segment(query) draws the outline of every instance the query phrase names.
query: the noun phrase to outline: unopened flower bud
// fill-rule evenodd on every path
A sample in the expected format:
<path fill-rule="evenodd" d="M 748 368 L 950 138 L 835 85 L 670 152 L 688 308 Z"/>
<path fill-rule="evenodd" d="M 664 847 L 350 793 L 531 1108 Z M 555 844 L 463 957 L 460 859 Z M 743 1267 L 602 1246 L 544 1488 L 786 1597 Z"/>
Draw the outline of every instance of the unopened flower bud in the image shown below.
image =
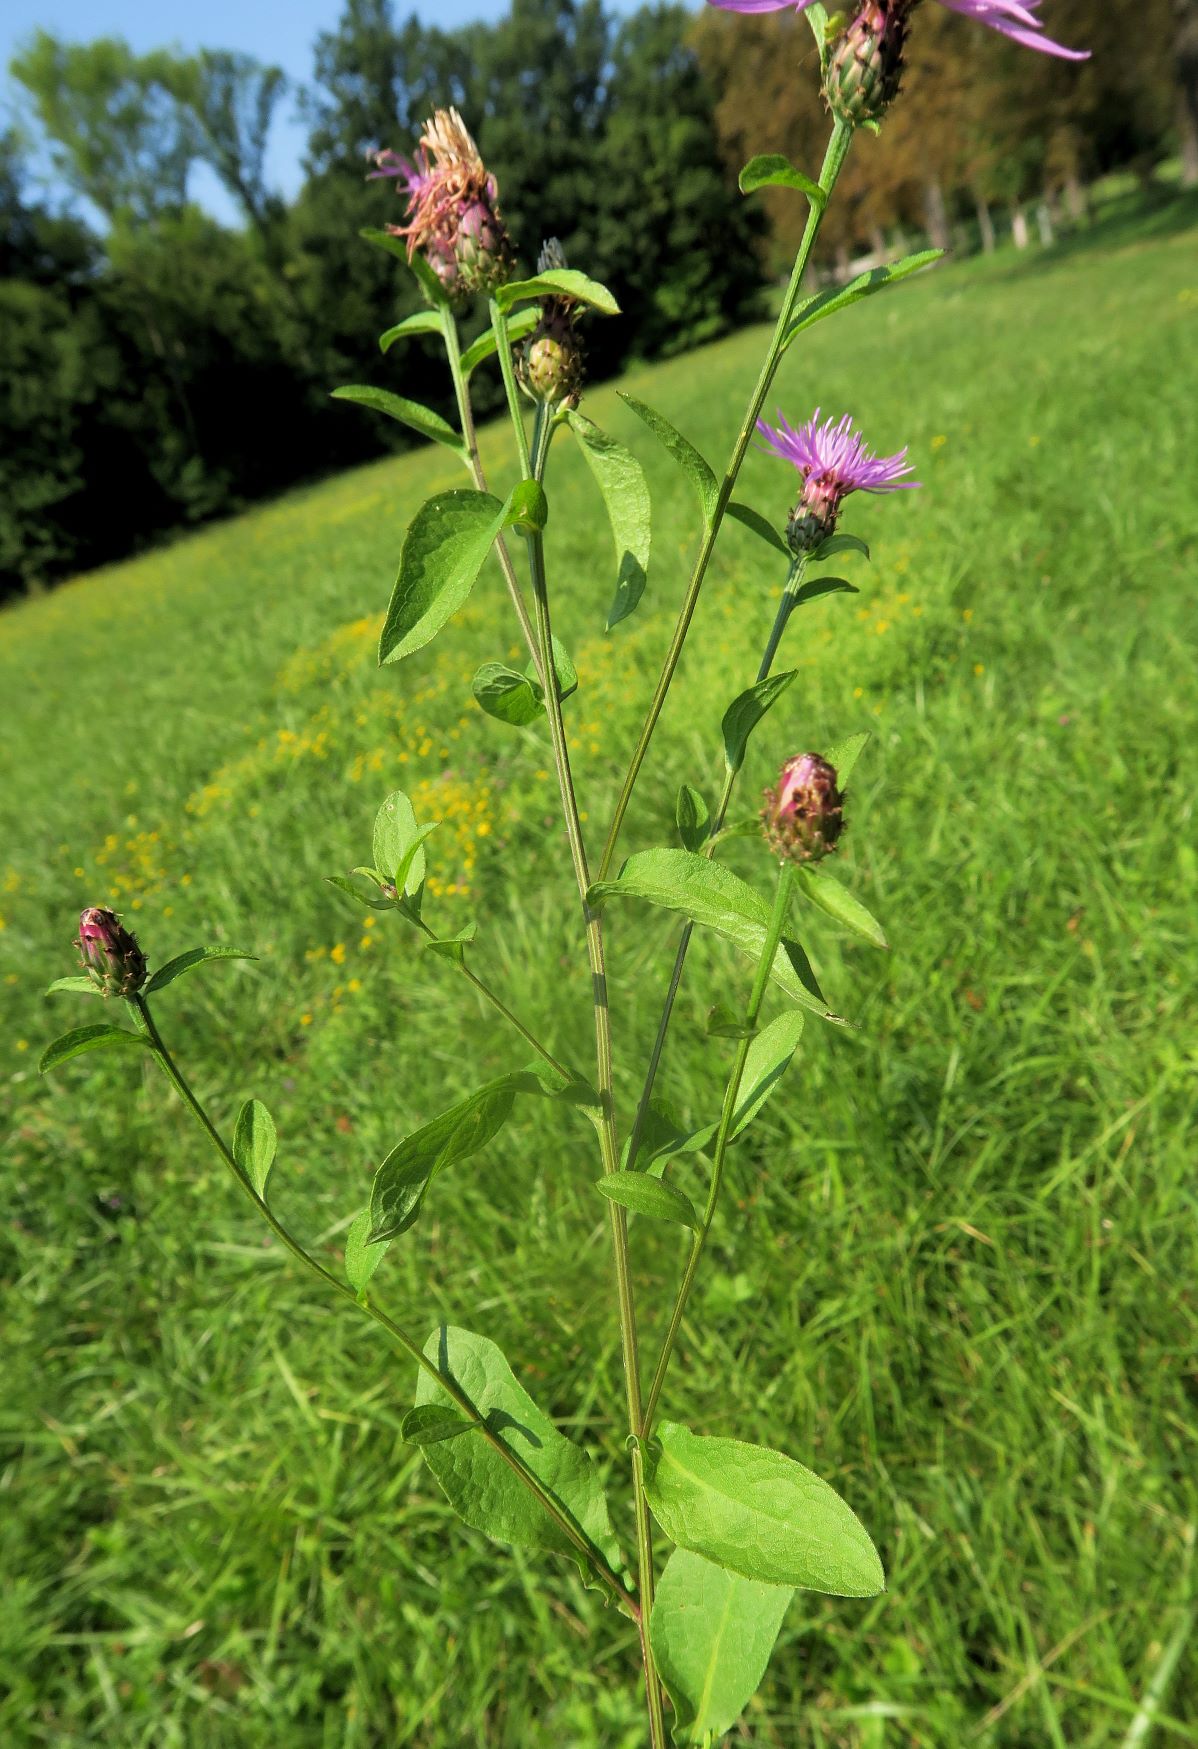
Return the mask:
<path fill-rule="evenodd" d="M 83 969 L 103 995 L 131 996 L 141 989 L 146 977 L 147 962 L 134 936 L 122 924 L 116 913 L 104 907 L 88 907 L 81 913 L 76 943 Z"/>
<path fill-rule="evenodd" d="M 909 16 L 918 0 L 864 0 L 859 12 L 837 44 L 830 60 L 825 81 L 825 97 L 835 117 L 856 127 L 881 120 L 899 92 L 904 68 L 903 53 Z"/>
<path fill-rule="evenodd" d="M 814 551 L 835 531 L 839 510 L 839 503 L 835 497 L 829 496 L 822 501 L 813 494 L 806 493 L 790 513 L 787 525 L 787 539 L 791 552 L 797 557 L 803 557 Z"/>
<path fill-rule="evenodd" d="M 517 373 L 522 387 L 533 401 L 557 405 L 565 400 L 576 404 L 584 379 L 584 352 L 576 332 L 574 306 L 570 298 L 548 297 L 542 303 L 541 319 L 520 351 L 517 360 Z M 538 274 L 567 267 L 565 254 L 559 241 L 554 237 L 543 244 L 538 261 Z"/>
<path fill-rule="evenodd" d="M 818 754 L 807 752 L 789 760 L 782 768 L 777 785 L 764 791 L 765 804 L 761 816 L 768 844 L 780 859 L 802 863 L 816 861 L 834 850 L 844 826 L 842 796 L 837 787 L 837 770 Z"/>

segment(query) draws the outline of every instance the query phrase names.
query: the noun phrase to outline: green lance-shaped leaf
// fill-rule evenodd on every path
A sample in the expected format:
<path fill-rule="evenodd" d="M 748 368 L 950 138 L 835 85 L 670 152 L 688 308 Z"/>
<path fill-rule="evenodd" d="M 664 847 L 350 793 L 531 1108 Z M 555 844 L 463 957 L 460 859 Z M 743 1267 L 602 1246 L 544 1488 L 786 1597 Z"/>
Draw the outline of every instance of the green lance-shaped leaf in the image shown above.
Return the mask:
<path fill-rule="evenodd" d="M 813 904 L 840 923 L 878 948 L 887 949 L 889 944 L 882 927 L 863 904 L 858 900 L 835 878 L 815 868 L 801 865 L 797 870 L 799 889 Z"/>
<path fill-rule="evenodd" d="M 634 1212 L 657 1219 L 675 1223 L 697 1230 L 700 1223 L 695 1209 L 689 1198 L 669 1184 L 640 1170 L 614 1172 L 597 1181 L 596 1187 L 604 1197 Z"/>
<path fill-rule="evenodd" d="M 65 992 L 84 994 L 103 998 L 104 993 L 92 979 L 85 975 L 73 975 L 55 979 L 46 989 L 46 994 Z"/>
<path fill-rule="evenodd" d="M 430 828 L 423 828 L 418 824 L 410 798 L 401 789 L 390 793 L 379 808 L 375 818 L 372 837 L 372 852 L 375 878 L 393 884 L 413 898 L 419 898 L 426 876 L 426 858 L 422 842 Z M 405 870 L 402 888 L 396 878 Z"/>
<path fill-rule="evenodd" d="M 653 1514 L 674 1543 L 746 1578 L 773 1585 L 790 1586 L 840 1596 L 870 1597 L 885 1589 L 884 1571 L 871 1539 L 846 1502 L 812 1471 L 781 1453 L 734 1439 L 698 1436 L 680 1424 L 663 1422 L 646 1449 L 646 1491 Z"/>
<path fill-rule="evenodd" d="M 793 1587 L 769 1585 L 742 1577 L 682 1548 L 673 1550 L 657 1585 L 650 1626 L 653 1653 L 674 1709 L 673 1741 L 682 1745 L 709 1745 L 730 1730 L 760 1685 L 793 1592 Z"/>
<path fill-rule="evenodd" d="M 742 762 L 748 741 L 756 725 L 796 678 L 797 670 L 771 675 L 756 683 L 737 697 L 725 712 L 721 724 L 726 764 L 729 772 L 738 771 Z"/>
<path fill-rule="evenodd" d="M 837 532 L 826 537 L 809 556 L 808 564 L 822 563 L 844 552 L 854 552 L 860 554 L 868 561 L 870 557 L 869 545 L 859 537 L 846 532 Z"/>
<path fill-rule="evenodd" d="M 397 899 L 384 898 L 373 898 L 361 891 L 349 877 L 335 875 L 324 877 L 325 881 L 364 907 L 374 909 L 397 909 L 399 903 Z"/>
<path fill-rule="evenodd" d="M 844 738 L 828 747 L 824 755 L 826 761 L 836 769 L 838 787 L 842 792 L 847 784 L 860 755 L 870 738 L 870 731 L 863 731 Z"/>
<path fill-rule="evenodd" d="M 718 505 L 719 489 L 715 474 L 697 449 L 659 412 L 627 393 L 619 391 L 620 397 L 644 422 L 690 479 L 698 495 L 705 526 L 708 530 L 713 525 Z"/>
<path fill-rule="evenodd" d="M 734 500 L 728 504 L 727 511 L 728 515 L 756 534 L 773 549 L 789 559 L 792 555 L 785 537 L 760 513 L 751 507 Z"/>
<path fill-rule="evenodd" d="M 420 404 L 381 388 L 368 385 L 348 385 L 332 391 L 333 398 L 364 406 L 382 413 L 415 430 L 421 435 L 450 449 L 464 461 L 468 461 L 467 449 L 463 439 L 440 415 Z"/>
<path fill-rule="evenodd" d="M 461 1328 L 442 1326 L 425 1344 L 425 1355 L 460 1387 L 493 1433 L 519 1457 L 557 1504 L 618 1572 L 622 1563 L 599 1478 L 587 1454 L 560 1433 L 519 1384 L 496 1344 Z M 477 1431 L 468 1438 L 443 1439 L 423 1447 L 423 1456 L 459 1517 L 496 1541 L 563 1554 L 583 1562 L 570 1540 L 487 1441 Z M 416 1406 L 446 1405 L 446 1395 L 422 1369 L 417 1380 Z"/>
<path fill-rule="evenodd" d="M 710 811 L 704 798 L 693 786 L 684 783 L 680 787 L 676 801 L 675 820 L 683 848 L 695 853 L 701 849 L 709 834 L 710 824 Z"/>
<path fill-rule="evenodd" d="M 419 253 L 410 253 L 405 240 L 384 229 L 367 227 L 360 230 L 359 236 L 400 260 L 416 279 L 429 303 L 435 307 L 447 305 L 450 301 L 444 285 L 433 270 Z"/>
<path fill-rule="evenodd" d="M 840 288 L 830 288 L 801 301 L 783 342 L 784 349 L 803 330 L 853 304 L 879 292 L 932 264 L 943 256 L 944 251 L 933 249 L 919 252 L 888 266 L 881 266 L 862 273 Z"/>
<path fill-rule="evenodd" d="M 104 1023 L 96 1023 L 71 1030 L 50 1044 L 43 1053 L 39 1063 L 39 1072 L 44 1074 L 72 1058 L 90 1051 L 109 1049 L 124 1050 L 145 1048 L 149 1042 L 145 1035 Z"/>
<path fill-rule="evenodd" d="M 741 192 L 746 195 L 765 187 L 783 187 L 792 189 L 804 194 L 815 208 L 822 211 L 827 201 L 827 195 L 820 185 L 793 166 L 787 158 L 779 154 L 761 154 L 753 157 L 740 172 L 738 181 Z"/>
<path fill-rule="evenodd" d="M 461 359 L 463 374 L 468 378 L 480 364 L 497 352 L 497 339 L 493 328 L 487 326 L 463 353 Z M 506 325 L 509 341 L 513 343 L 526 337 L 539 323 L 541 315 L 539 308 L 531 308 L 509 315 Z"/>
<path fill-rule="evenodd" d="M 460 966 L 464 964 L 466 947 L 474 940 L 477 932 L 477 923 L 470 922 L 452 936 L 425 940 L 425 950 Z"/>
<path fill-rule="evenodd" d="M 413 1407 L 403 1416 L 400 1426 L 400 1437 L 407 1443 L 422 1447 L 477 1430 L 475 1424 L 465 1418 L 457 1408 L 429 1403 Z"/>
<path fill-rule="evenodd" d="M 620 314 L 618 303 L 608 288 L 579 271 L 571 269 L 555 269 L 537 275 L 525 281 L 511 282 L 495 290 L 494 299 L 499 308 L 506 312 L 519 302 L 551 296 L 563 296 L 591 307 L 606 315 Z"/>
<path fill-rule="evenodd" d="M 795 593 L 795 606 L 797 607 L 829 594 L 845 592 L 850 593 L 859 593 L 858 587 L 842 577 L 816 576 L 805 581 Z"/>
<path fill-rule="evenodd" d="M 508 1119 L 517 1091 L 545 1094 L 547 1090 L 531 1072 L 519 1072 L 494 1079 L 404 1139 L 386 1158 L 375 1175 L 371 1196 L 371 1241 L 394 1238 L 415 1223 L 431 1180 L 442 1170 L 474 1155 L 495 1137 Z"/>
<path fill-rule="evenodd" d="M 389 1241 L 371 1243 L 369 1238 L 371 1222 L 369 1207 L 356 1216 L 347 1231 L 344 1250 L 344 1265 L 347 1281 L 356 1294 L 362 1295 L 389 1247 Z"/>
<path fill-rule="evenodd" d="M 267 1108 L 255 1097 L 244 1103 L 239 1113 L 235 1128 L 233 1150 L 235 1160 L 259 1197 L 264 1197 L 266 1183 L 276 1154 L 277 1142 L 276 1126 Z"/>
<path fill-rule="evenodd" d="M 839 14 L 835 15 L 835 24 L 830 20 L 826 6 L 818 0 L 811 0 L 803 14 L 813 32 L 819 51 L 822 72 L 826 74 L 831 41 L 841 22 Z"/>
<path fill-rule="evenodd" d="M 644 593 L 651 542 L 651 503 L 643 468 L 630 452 L 577 411 L 570 411 L 567 419 L 603 497 L 607 510 L 616 550 L 617 578 L 614 598 L 605 623 L 608 631 L 633 611 Z"/>
<path fill-rule="evenodd" d="M 780 1082 L 794 1055 L 802 1036 L 804 1017 L 800 1009 L 789 1009 L 753 1035 L 746 1057 L 729 1134 L 730 1141 L 737 1139 L 753 1120 Z M 669 1152 L 708 1147 L 718 1133 L 718 1123 L 712 1123 L 686 1137 Z M 715 1026 L 709 1023 L 708 1030 L 716 1035 L 745 1037 L 743 1025 L 736 1026 L 730 1018 L 723 1026 L 718 1015 Z"/>
<path fill-rule="evenodd" d="M 429 334 L 441 335 L 443 331 L 442 318 L 435 310 L 425 309 L 408 316 L 384 332 L 379 339 L 380 350 L 385 353 L 397 342 L 402 339 Z"/>
<path fill-rule="evenodd" d="M 758 1028 L 746 1020 L 742 1012 L 721 1001 L 714 1004 L 709 1011 L 705 1023 L 705 1031 L 709 1036 L 741 1039 L 755 1037 Z"/>
<path fill-rule="evenodd" d="M 687 916 L 694 922 L 725 937 L 756 963 L 764 949 L 770 908 L 744 881 L 719 864 L 689 851 L 660 849 L 637 853 L 627 859 L 616 879 L 594 884 L 588 894 L 589 901 L 598 907 L 614 897 L 640 899 Z M 799 942 L 784 936 L 775 956 L 771 976 L 793 1001 L 828 1020 L 840 1020 L 827 1007 Z"/>
<path fill-rule="evenodd" d="M 145 987 L 146 996 L 158 992 L 173 982 L 180 976 L 199 966 L 213 961 L 226 960 L 254 961 L 258 956 L 239 950 L 216 946 L 206 946 L 189 950 L 171 959 L 151 975 Z"/>
<path fill-rule="evenodd" d="M 479 572 L 505 522 L 506 507 L 490 494 L 467 490 L 453 490 L 434 495 L 420 507 L 407 530 L 401 552 L 399 571 L 379 644 L 379 663 L 384 664 L 404 658 L 429 643 L 468 599 Z"/>

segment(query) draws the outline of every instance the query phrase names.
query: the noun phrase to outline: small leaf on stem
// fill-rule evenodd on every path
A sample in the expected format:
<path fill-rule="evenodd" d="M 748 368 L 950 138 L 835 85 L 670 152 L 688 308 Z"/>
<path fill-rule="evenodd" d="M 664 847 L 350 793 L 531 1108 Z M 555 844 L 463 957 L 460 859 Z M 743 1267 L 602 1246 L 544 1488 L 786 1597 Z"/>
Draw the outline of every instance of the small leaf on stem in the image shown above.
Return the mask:
<path fill-rule="evenodd" d="M 612 1172 L 596 1182 L 596 1187 L 604 1197 L 634 1212 L 697 1230 L 700 1224 L 696 1211 L 689 1198 L 669 1184 L 643 1171 Z"/>
<path fill-rule="evenodd" d="M 276 1154 L 277 1138 L 275 1123 L 265 1105 L 254 1097 L 243 1104 L 236 1123 L 233 1145 L 234 1157 L 246 1178 L 260 1198 L 265 1198 L 265 1186 Z"/>

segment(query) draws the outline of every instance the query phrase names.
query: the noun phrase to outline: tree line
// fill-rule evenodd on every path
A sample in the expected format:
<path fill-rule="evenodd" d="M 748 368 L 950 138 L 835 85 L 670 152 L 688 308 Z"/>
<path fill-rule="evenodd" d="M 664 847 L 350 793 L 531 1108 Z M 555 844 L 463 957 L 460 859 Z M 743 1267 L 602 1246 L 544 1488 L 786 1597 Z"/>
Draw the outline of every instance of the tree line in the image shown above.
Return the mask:
<path fill-rule="evenodd" d="M 0 134 L 0 592 L 49 582 L 296 482 L 376 455 L 405 435 L 328 398 L 342 380 L 395 382 L 397 362 L 379 357 L 374 337 L 420 302 L 411 276 L 357 233 L 400 217 L 390 185 L 365 181 L 366 153 L 384 144 L 410 150 L 428 113 L 448 100 L 462 109 L 500 183 L 504 211 L 527 267 L 546 236 L 617 293 L 626 317 L 587 335 L 591 376 L 698 345 L 758 312 L 763 285 L 793 248 L 802 202 L 741 199 L 735 173 L 754 151 L 780 150 L 811 169 L 826 136 L 810 31 L 789 14 L 746 18 L 661 4 L 618 19 L 598 0 L 516 0 L 500 22 L 447 31 L 394 16 L 389 0 L 347 0 L 335 28 L 316 38 L 311 81 L 295 95 L 280 70 L 230 51 L 136 53 L 112 38 L 78 45 L 39 31 L 11 65 L 66 199 L 48 204 L 32 192 L 27 140 Z M 1052 0 L 1053 33 L 1095 48 L 1081 78 L 928 6 L 919 12 L 907 95 L 879 139 L 862 143 L 822 245 L 832 262 L 902 226 L 946 232 L 962 212 L 974 214 L 983 244 L 993 239 L 996 217 L 1045 190 L 1081 214 L 1088 178 L 1117 164 L 1150 168 L 1172 150 L 1198 181 L 1198 0 L 1104 0 Z M 294 95 L 306 129 L 302 187 L 289 202 L 269 186 L 265 159 L 273 120 Z M 418 341 L 402 356 L 403 392 L 438 405 L 441 374 Z M 199 165 L 220 181 L 241 222 L 221 225 L 188 197 Z"/>

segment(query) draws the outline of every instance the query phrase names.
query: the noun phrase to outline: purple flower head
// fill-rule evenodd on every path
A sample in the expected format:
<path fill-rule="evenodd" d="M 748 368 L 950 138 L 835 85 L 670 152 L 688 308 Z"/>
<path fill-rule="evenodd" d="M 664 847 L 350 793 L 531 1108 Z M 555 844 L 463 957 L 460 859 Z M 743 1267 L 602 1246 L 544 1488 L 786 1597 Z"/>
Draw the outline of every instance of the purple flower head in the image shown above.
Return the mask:
<path fill-rule="evenodd" d="M 798 555 L 810 552 L 834 531 L 843 499 L 857 490 L 878 493 L 919 487 L 920 483 L 901 478 L 910 472 L 906 448 L 891 457 L 876 457 L 866 446 L 847 413 L 838 423 L 829 417 L 821 426 L 819 407 L 810 419 L 796 431 L 779 412 L 779 428 L 772 428 L 762 419 L 757 426 L 766 441 L 764 446 L 796 468 L 804 479 L 799 501 L 791 516 L 787 533 L 793 551 Z"/>
<path fill-rule="evenodd" d="M 1071 50 L 1042 35 L 1043 27 L 1037 15 L 1042 0 L 937 0 L 945 7 L 998 31 L 1024 46 L 1068 60 L 1086 60 L 1089 52 Z M 761 13 L 783 9 L 793 5 L 796 11 L 804 11 L 812 0 L 709 0 L 710 4 L 726 10 L 744 13 Z M 881 5 L 902 24 L 920 0 L 880 0 Z M 868 0 L 861 10 L 872 15 L 878 10 L 879 0 Z"/>
<path fill-rule="evenodd" d="M 116 913 L 105 907 L 88 907 L 81 912 L 76 944 L 82 967 L 102 994 L 128 996 L 135 994 L 146 980 L 147 963 L 134 936 L 125 929 Z"/>
<path fill-rule="evenodd" d="M 761 817 L 766 839 L 778 859 L 801 863 L 815 861 L 834 851 L 844 826 L 842 793 L 838 790 L 836 769 L 821 756 L 809 751 L 785 762 L 776 784 L 765 791 Z"/>
<path fill-rule="evenodd" d="M 425 126 L 414 162 L 387 148 L 372 155 L 377 167 L 368 178 L 392 177 L 407 201 L 406 225 L 387 227 L 393 234 L 407 238 L 409 258 L 420 252 L 451 294 L 490 290 L 510 276 L 513 254 L 498 204 L 498 190 L 494 176 L 487 171 L 473 139 L 456 109 L 438 110 Z"/>

